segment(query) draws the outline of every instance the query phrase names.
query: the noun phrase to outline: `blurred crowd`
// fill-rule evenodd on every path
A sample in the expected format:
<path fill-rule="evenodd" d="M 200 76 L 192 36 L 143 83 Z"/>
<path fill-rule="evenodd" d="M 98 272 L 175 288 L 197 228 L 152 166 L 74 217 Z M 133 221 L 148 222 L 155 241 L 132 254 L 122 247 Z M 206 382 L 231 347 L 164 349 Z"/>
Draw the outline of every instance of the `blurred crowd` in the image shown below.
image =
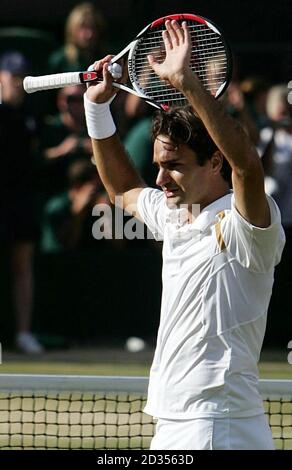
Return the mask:
<path fill-rule="evenodd" d="M 129 263 L 126 253 L 154 253 L 154 259 L 159 250 L 151 240 L 141 240 L 133 244 L 125 240 L 95 239 L 92 233 L 94 218 L 91 211 L 97 203 L 111 205 L 92 161 L 92 146 L 86 130 L 83 108 L 83 86 L 71 86 L 50 94 L 49 105 L 37 110 L 33 107 L 23 89 L 22 82 L 25 76 L 30 74 L 31 62 L 20 50 L 8 50 L 0 56 L 1 101 L 0 108 L 0 150 L 2 182 L 0 188 L 0 243 L 7 256 L 7 272 L 12 309 L 14 313 L 14 346 L 26 353 L 41 353 L 47 344 L 32 332 L 34 328 L 33 314 L 38 296 L 36 284 L 36 261 L 48 257 L 65 260 L 72 257 L 63 275 L 71 278 L 70 293 L 60 289 L 60 293 L 72 298 L 67 304 L 68 310 L 67 321 L 74 321 L 73 316 L 83 315 L 74 311 L 74 299 L 80 294 L 80 283 L 85 271 L 94 271 L 97 252 L 106 261 L 105 253 L 111 253 L 110 260 L 117 254 L 124 263 Z M 273 299 L 272 308 L 279 312 L 287 301 L 290 284 L 289 271 L 292 255 L 292 186 L 290 182 L 292 174 L 292 105 L 287 101 L 288 89 L 286 84 L 271 84 L 264 77 L 252 76 L 241 79 L 234 78 L 222 100 L 229 112 L 240 122 L 259 150 L 265 172 L 266 192 L 274 197 L 280 208 L 287 241 L 282 263 L 276 271 L 276 294 Z M 72 10 L 66 20 L 64 45 L 51 53 L 44 73 L 86 70 L 90 64 L 110 51 L 105 50 L 104 42 L 106 22 L 101 13 L 91 3 L 81 3 Z M 120 93 L 113 103 L 112 110 L 123 140 L 130 157 L 148 185 L 155 187 L 155 171 L 152 162 L 152 143 L 150 137 L 152 108 L 133 95 Z M 104 283 L 98 283 L 90 293 L 86 290 L 87 306 L 93 297 L 103 295 Z M 86 253 L 86 266 L 72 264 L 72 258 L 80 260 L 78 254 Z M 131 333 L 141 336 L 144 331 L 137 331 L 148 318 L 144 318 Z M 78 277 L 71 276 L 70 270 L 78 270 Z M 143 294 L 136 304 L 145 304 Z M 158 262 L 156 268 L 159 276 L 160 267 Z"/>

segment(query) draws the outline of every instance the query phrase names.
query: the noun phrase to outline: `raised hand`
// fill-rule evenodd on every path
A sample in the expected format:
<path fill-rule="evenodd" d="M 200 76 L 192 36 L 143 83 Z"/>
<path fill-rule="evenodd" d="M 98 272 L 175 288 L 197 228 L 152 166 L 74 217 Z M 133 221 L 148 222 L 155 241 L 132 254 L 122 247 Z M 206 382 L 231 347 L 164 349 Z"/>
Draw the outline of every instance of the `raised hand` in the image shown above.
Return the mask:
<path fill-rule="evenodd" d="M 169 20 L 165 22 L 166 29 L 162 34 L 165 47 L 166 55 L 164 62 L 160 63 L 151 55 L 148 56 L 148 60 L 155 73 L 162 79 L 168 81 L 173 86 L 180 90 L 185 77 L 192 72 L 190 68 L 191 49 L 192 45 L 187 23 L 183 22 L 181 27 L 176 20 L 170 21 Z"/>
<path fill-rule="evenodd" d="M 108 70 L 109 64 L 113 56 L 108 54 L 106 57 L 94 63 L 93 69 L 97 72 L 103 77 L 103 81 L 96 83 L 90 84 L 87 90 L 86 94 L 88 99 L 93 102 L 98 103 L 102 103 L 107 101 L 115 95 L 116 91 L 112 85 L 113 79 L 111 75 Z"/>

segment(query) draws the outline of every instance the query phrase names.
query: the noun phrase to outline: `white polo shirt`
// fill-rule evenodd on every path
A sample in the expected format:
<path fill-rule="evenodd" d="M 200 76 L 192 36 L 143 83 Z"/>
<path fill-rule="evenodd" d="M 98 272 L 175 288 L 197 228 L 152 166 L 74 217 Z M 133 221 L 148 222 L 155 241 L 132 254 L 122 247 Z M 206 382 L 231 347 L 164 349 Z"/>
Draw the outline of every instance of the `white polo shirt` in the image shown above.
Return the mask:
<path fill-rule="evenodd" d="M 279 209 L 272 198 L 268 197 L 271 214 L 271 225 L 267 228 L 259 228 L 252 225 L 240 216 L 235 207 L 232 193 L 217 200 L 205 208 L 192 224 L 184 223 L 174 223 L 174 213 L 179 211 L 167 209 L 165 197 L 163 191 L 147 188 L 140 193 L 138 200 L 138 212 L 156 239 L 163 240 L 163 269 L 162 273 L 163 287 L 160 323 L 154 360 L 151 368 L 147 403 L 144 412 L 158 418 L 183 419 L 205 417 L 246 417 L 263 413 L 262 401 L 258 389 L 258 372 L 257 365 L 265 331 L 267 310 L 271 295 L 274 276 L 274 267 L 280 260 L 286 237 L 281 226 Z"/>

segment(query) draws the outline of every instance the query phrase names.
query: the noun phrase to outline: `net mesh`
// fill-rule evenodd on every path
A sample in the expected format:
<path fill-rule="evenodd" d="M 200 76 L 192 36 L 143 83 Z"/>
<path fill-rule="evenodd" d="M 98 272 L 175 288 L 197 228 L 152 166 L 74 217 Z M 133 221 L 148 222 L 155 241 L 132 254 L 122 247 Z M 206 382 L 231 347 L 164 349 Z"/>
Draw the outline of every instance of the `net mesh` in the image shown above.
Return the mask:
<path fill-rule="evenodd" d="M 285 450 L 292 450 L 292 381 L 274 381 L 262 381 L 260 384 L 264 405 L 265 412 L 268 418 L 269 424 L 271 428 L 276 449 Z"/>
<path fill-rule="evenodd" d="M 130 69 L 130 74 L 139 90 L 157 103 L 164 106 L 177 105 L 182 106 L 188 103 L 186 98 L 178 91 L 157 76 L 149 65 L 147 57 L 150 53 L 160 63 L 164 61 L 165 57 L 165 49 L 162 37 L 162 32 L 165 28 L 163 24 L 148 31 L 145 36 L 139 40 L 133 53 Z M 194 22 L 195 21 L 187 21 L 192 42 L 191 67 L 205 87 L 212 95 L 217 96 L 220 89 L 226 83 L 229 71 L 226 47 L 220 34 L 210 29 L 208 25 Z"/>
<path fill-rule="evenodd" d="M 155 424 L 151 417 L 142 412 L 146 401 L 147 379 L 136 378 L 90 377 L 74 377 L 66 376 L 55 379 L 54 376 L 4 376 L 0 377 L 0 449 L 148 449 L 155 429 Z M 265 407 L 277 449 L 292 449 L 292 381 L 262 381 L 260 385 Z"/>

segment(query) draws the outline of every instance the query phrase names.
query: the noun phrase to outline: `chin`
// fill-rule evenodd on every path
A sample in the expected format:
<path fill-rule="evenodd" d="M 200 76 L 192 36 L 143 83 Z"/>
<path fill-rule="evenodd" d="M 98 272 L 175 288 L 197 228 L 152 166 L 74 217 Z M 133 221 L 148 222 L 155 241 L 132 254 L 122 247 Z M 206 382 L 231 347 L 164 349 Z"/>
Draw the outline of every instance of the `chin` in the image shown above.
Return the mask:
<path fill-rule="evenodd" d="M 183 202 L 180 197 L 174 197 L 172 198 L 167 198 L 166 201 L 167 206 L 171 209 L 175 209 L 179 208 L 180 205 L 184 203 Z"/>

